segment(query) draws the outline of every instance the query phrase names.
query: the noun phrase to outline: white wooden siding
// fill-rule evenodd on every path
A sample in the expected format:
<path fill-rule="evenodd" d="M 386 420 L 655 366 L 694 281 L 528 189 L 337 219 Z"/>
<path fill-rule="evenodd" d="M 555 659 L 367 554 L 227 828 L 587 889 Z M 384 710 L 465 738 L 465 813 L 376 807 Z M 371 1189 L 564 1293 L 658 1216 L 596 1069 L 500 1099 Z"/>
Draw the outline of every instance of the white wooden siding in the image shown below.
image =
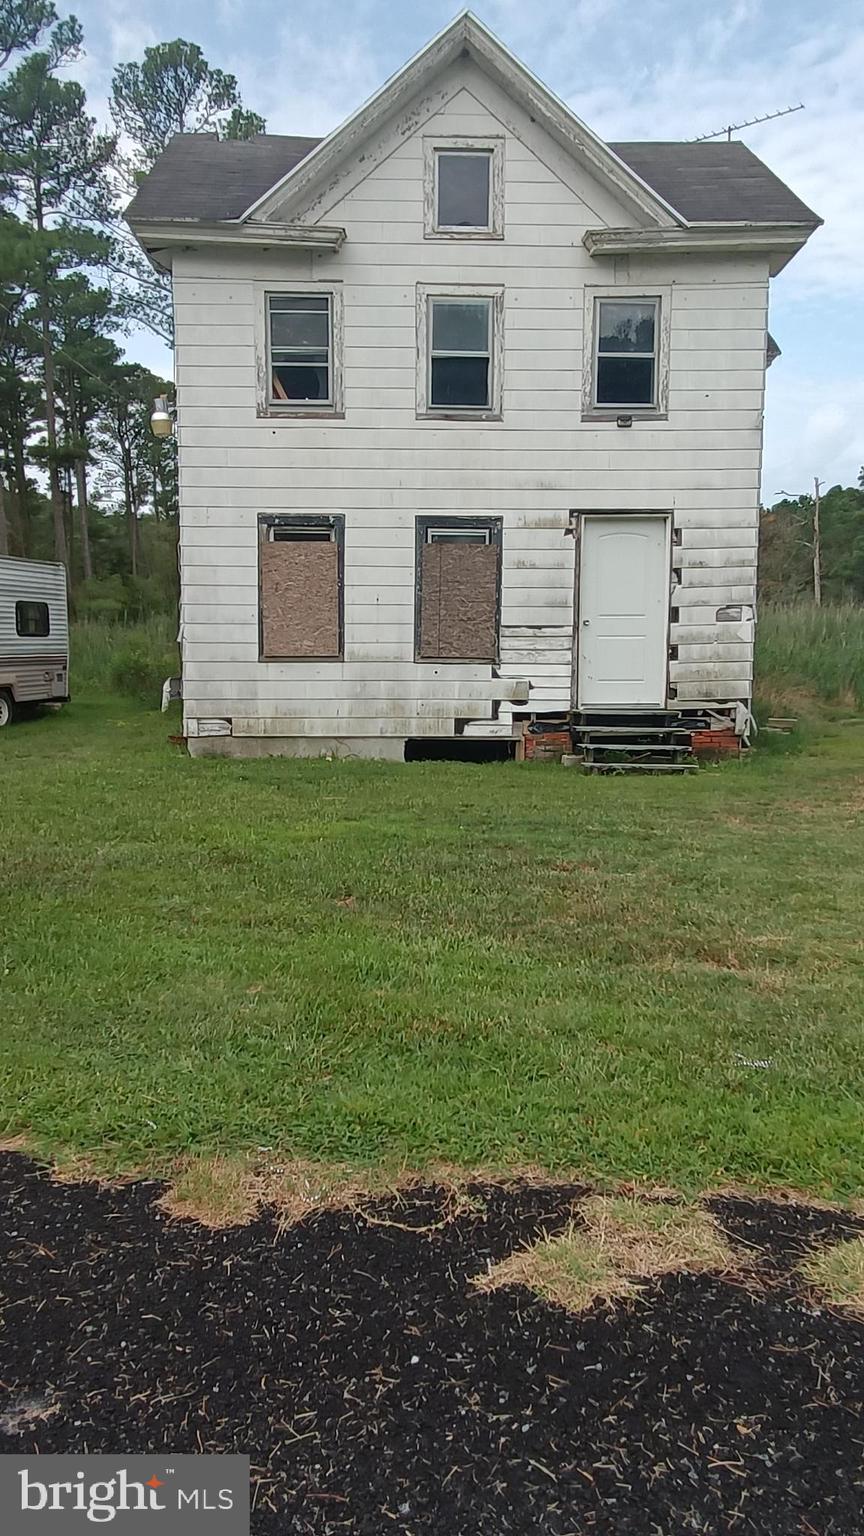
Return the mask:
<path fill-rule="evenodd" d="M 581 242 L 586 228 L 629 222 L 620 204 L 470 65 L 460 62 L 432 101 L 417 105 L 411 134 L 392 124 L 360 164 L 347 168 L 304 217 L 346 227 L 347 241 L 339 253 L 187 251 L 175 259 L 185 717 L 231 717 L 236 735 L 371 737 L 453 733 L 455 719 L 509 715 L 508 687 L 530 681 L 530 709 L 558 712 L 570 707 L 575 543 L 566 535 L 570 511 L 671 510 L 675 529 L 672 643 L 679 647 L 669 675 L 680 702 L 746 698 L 752 673 L 752 624 L 717 623 L 717 607 L 754 602 L 768 267 L 763 257 L 590 259 Z M 339 663 L 261 663 L 258 651 L 257 517 L 260 513 L 325 512 L 345 515 L 345 656 Z M 414 662 L 415 516 L 460 513 L 503 518 L 500 680 L 488 665 Z M 613 422 L 581 422 L 583 285 L 671 290 L 669 417 L 620 431 Z M 416 419 L 416 284 L 504 286 L 503 420 L 479 423 Z M 339 281 L 344 297 L 344 420 L 259 419 L 256 413 L 256 310 L 263 283 L 298 287 Z M 504 241 L 423 239 L 423 138 L 504 136 Z"/>

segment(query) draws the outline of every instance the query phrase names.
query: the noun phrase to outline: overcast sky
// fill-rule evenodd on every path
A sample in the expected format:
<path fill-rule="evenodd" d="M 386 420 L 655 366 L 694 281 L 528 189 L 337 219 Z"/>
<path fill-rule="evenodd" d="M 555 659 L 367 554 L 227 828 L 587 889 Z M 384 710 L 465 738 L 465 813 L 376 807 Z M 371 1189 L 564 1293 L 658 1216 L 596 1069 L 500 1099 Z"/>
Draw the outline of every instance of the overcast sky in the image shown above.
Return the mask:
<path fill-rule="evenodd" d="M 826 222 L 772 285 L 771 330 L 784 352 L 768 373 L 763 498 L 770 502 L 780 490 L 804 490 L 816 474 L 829 483 L 856 483 L 864 451 L 864 10 L 860 0 L 718 0 L 710 7 L 686 0 L 477 0 L 475 13 L 592 128 L 608 139 L 687 139 L 803 100 L 806 110 L 739 134 Z M 102 117 L 113 64 L 140 57 L 145 46 L 180 35 L 201 45 L 211 63 L 237 74 L 245 103 L 266 117 L 269 131 L 318 135 L 331 130 L 454 16 L 457 7 L 448 0 L 321 0 L 297 10 L 276 0 L 148 0 L 71 0 L 84 26 L 87 55 L 78 68 L 95 113 Z M 164 371 L 166 358 L 143 336 L 129 339 L 129 354 Z"/>

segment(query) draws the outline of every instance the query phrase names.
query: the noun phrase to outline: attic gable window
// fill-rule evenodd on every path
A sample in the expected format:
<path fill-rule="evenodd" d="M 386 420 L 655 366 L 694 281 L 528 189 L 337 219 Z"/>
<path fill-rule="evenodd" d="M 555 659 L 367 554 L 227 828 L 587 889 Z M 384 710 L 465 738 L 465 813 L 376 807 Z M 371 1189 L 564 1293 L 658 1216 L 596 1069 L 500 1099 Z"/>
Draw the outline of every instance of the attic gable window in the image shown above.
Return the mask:
<path fill-rule="evenodd" d="M 436 190 L 437 194 L 436 227 L 440 230 L 456 230 L 463 229 L 486 230 L 490 229 L 491 151 L 439 150 L 436 155 Z"/>
<path fill-rule="evenodd" d="M 503 139 L 453 140 L 426 143 L 424 200 L 426 236 L 444 239 L 480 239 L 501 238 L 503 230 Z"/>

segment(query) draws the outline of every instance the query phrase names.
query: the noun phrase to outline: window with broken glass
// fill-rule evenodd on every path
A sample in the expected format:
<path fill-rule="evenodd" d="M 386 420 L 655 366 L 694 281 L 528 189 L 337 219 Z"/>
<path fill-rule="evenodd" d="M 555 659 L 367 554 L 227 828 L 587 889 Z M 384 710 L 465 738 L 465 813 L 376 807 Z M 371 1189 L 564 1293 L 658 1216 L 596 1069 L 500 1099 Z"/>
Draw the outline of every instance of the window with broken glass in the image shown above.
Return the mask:
<path fill-rule="evenodd" d="M 459 299 L 446 297 L 431 297 L 429 301 L 429 365 L 428 400 L 430 408 L 487 411 L 492 406 L 492 298 Z"/>
<path fill-rule="evenodd" d="M 629 300 L 597 300 L 595 324 L 596 341 L 594 387 L 594 404 L 598 407 L 648 409 L 657 406 L 657 361 L 659 300 L 652 298 Z"/>
<path fill-rule="evenodd" d="M 271 385 L 270 402 L 277 406 L 331 406 L 333 402 L 332 383 L 332 295 L 288 293 L 269 295 L 268 300 L 268 338 Z"/>

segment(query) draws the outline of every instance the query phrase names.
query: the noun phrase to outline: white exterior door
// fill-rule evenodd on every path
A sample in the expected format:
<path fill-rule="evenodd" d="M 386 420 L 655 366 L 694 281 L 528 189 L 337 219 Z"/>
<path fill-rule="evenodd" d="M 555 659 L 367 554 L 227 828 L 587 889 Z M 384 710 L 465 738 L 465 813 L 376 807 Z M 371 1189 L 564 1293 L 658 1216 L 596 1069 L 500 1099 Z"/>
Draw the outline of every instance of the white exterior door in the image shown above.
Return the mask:
<path fill-rule="evenodd" d="M 667 633 L 670 593 L 669 518 L 663 515 L 587 516 L 582 520 L 579 608 L 577 623 L 577 707 L 584 709 L 599 707 L 662 707 L 666 703 Z"/>

